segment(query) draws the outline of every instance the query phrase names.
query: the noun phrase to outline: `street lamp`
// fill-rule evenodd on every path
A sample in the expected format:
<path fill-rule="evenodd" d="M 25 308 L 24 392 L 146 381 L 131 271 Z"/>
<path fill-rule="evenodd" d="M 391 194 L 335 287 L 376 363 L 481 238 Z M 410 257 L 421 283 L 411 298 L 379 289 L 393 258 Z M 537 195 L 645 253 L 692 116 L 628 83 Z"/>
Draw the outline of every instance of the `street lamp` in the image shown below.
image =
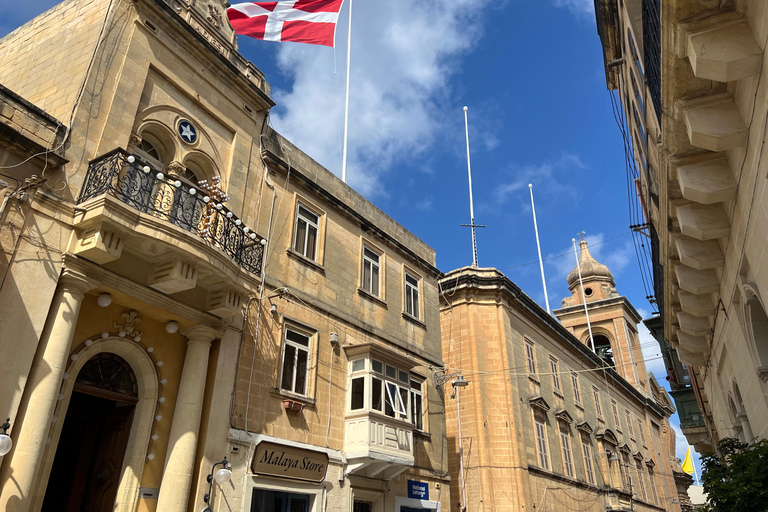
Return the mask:
<path fill-rule="evenodd" d="M 8 418 L 4 424 L 0 425 L 0 430 L 3 430 L 0 434 L 0 456 L 3 456 L 10 452 L 12 445 L 12 441 L 11 437 L 7 433 L 7 431 L 10 427 L 10 418 Z"/>
<path fill-rule="evenodd" d="M 204 501 L 206 505 L 202 512 L 212 512 L 211 503 L 210 504 L 211 498 L 212 486 L 214 479 L 219 486 L 222 486 L 230 481 L 232 472 L 231 471 L 231 464 L 225 455 L 223 460 L 213 464 L 210 474 L 207 475 L 207 481 L 209 485 L 208 491 L 204 496 Z M 217 465 L 222 465 L 222 468 L 217 471 L 215 471 Z"/>
<path fill-rule="evenodd" d="M 461 500 L 461 511 L 466 512 L 466 497 L 465 480 L 463 460 L 463 448 L 461 424 L 460 409 L 460 403 L 459 392 L 461 388 L 468 386 L 469 382 L 464 379 L 460 372 L 447 373 L 444 369 L 442 372 L 436 372 L 434 376 L 437 385 L 441 386 L 450 379 L 453 386 L 457 407 L 458 436 L 459 452 L 460 476 L 462 502 Z M 455 377 L 455 380 L 451 380 Z"/>

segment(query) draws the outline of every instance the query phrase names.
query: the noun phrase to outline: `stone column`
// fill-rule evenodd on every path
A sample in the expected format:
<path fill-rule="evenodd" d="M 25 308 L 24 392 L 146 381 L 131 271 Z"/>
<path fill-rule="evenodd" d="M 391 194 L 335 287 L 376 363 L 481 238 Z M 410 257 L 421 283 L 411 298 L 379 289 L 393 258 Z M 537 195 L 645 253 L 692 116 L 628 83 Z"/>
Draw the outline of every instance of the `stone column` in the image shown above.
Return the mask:
<path fill-rule="evenodd" d="M 211 343 L 221 333 L 204 326 L 196 326 L 180 333 L 188 338 L 188 342 L 170 434 L 165 466 L 157 506 L 157 511 L 168 512 L 186 512 L 195 466 L 196 451 L 202 411 L 208 362 Z"/>
<path fill-rule="evenodd" d="M 27 512 L 32 504 L 32 497 L 47 443 L 52 417 L 58 398 L 82 301 L 86 292 L 96 286 L 95 282 L 88 279 L 82 274 L 65 269 L 59 280 L 26 384 L 22 401 L 12 432 L 14 450 L 5 457 L 2 475 L 0 479 L 0 509 L 9 512 Z"/>
<path fill-rule="evenodd" d="M 221 338 L 217 358 L 213 386 L 207 418 L 202 419 L 205 426 L 205 438 L 202 444 L 203 457 L 199 468 L 201 477 L 197 483 L 198 492 L 194 497 L 194 511 L 202 510 L 205 506 L 203 499 L 205 492 L 200 490 L 203 486 L 207 491 L 207 483 L 203 477 L 208 474 L 212 465 L 222 460 L 226 454 L 230 424 L 230 409 L 233 398 L 233 393 L 237 368 L 237 360 L 242 332 L 233 328 L 228 328 Z M 238 323 L 242 325 L 242 318 L 238 318 Z M 214 493 L 218 492 L 214 485 Z"/>

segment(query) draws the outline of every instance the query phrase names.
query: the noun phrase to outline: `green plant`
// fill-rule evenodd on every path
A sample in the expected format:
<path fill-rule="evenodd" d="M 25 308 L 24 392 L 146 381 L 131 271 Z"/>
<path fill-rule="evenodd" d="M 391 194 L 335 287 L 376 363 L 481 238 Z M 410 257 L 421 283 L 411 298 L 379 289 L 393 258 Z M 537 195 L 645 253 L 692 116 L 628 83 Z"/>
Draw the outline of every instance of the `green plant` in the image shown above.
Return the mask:
<path fill-rule="evenodd" d="M 761 440 L 752 444 L 744 443 L 734 438 L 723 438 L 718 445 L 719 454 L 708 453 L 703 455 L 701 459 L 703 469 L 702 480 L 705 492 L 708 496 L 709 505 L 711 512 L 765 512 L 768 508 L 768 440 Z"/>

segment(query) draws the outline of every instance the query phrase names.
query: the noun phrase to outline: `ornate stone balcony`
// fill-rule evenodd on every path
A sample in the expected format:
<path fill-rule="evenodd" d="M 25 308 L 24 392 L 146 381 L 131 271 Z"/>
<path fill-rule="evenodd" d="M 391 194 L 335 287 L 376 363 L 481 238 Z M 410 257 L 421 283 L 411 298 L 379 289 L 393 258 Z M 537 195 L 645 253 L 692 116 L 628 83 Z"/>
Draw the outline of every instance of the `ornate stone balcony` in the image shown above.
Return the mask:
<path fill-rule="evenodd" d="M 247 226 L 232 212 L 201 188 L 184 183 L 176 178 L 151 169 L 122 149 L 115 149 L 91 162 L 77 201 L 80 213 L 75 222 L 80 231 L 75 253 L 101 265 L 120 258 L 125 238 L 144 237 L 143 246 L 152 243 L 184 247 L 165 263 L 158 263 L 152 275 L 165 272 L 148 285 L 167 293 L 180 291 L 172 288 L 163 289 L 164 284 L 174 272 L 180 275 L 173 282 L 184 279 L 191 282 L 182 289 L 194 287 L 196 261 L 207 259 L 213 268 L 232 274 L 243 270 L 259 278 L 261 273 L 265 241 Z M 138 212 L 130 219 L 125 213 L 131 210 Z M 184 258 L 188 258 L 193 263 L 185 263 Z"/>

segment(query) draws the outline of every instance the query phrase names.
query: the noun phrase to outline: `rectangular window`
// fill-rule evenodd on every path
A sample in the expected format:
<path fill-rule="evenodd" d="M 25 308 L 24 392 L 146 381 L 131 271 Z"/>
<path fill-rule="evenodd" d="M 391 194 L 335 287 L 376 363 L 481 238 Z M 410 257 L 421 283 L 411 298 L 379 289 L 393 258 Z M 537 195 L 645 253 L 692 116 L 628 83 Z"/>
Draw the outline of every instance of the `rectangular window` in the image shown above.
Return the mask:
<path fill-rule="evenodd" d="M 643 501 L 647 501 L 646 489 L 645 488 L 643 475 L 642 464 L 639 460 L 636 465 L 637 469 L 637 478 L 640 490 L 640 494 Z"/>
<path fill-rule="evenodd" d="M 641 441 L 644 445 L 646 444 L 646 440 L 644 432 L 643 424 L 641 419 L 637 419 L 638 427 L 638 431 L 640 435 Z"/>
<path fill-rule="evenodd" d="M 560 392 L 561 390 L 559 375 L 559 367 L 558 360 L 550 355 L 550 367 L 552 375 L 553 382 L 553 386 L 554 390 Z"/>
<path fill-rule="evenodd" d="M 365 388 L 365 377 L 358 377 L 351 380 L 351 400 L 350 409 L 354 411 L 355 410 L 359 410 L 364 408 Z"/>
<path fill-rule="evenodd" d="M 419 279 L 406 271 L 404 280 L 405 282 L 405 313 L 417 319 L 419 318 L 420 305 L 419 304 Z"/>
<path fill-rule="evenodd" d="M 529 374 L 535 375 L 536 373 L 535 353 L 534 344 L 530 340 L 526 340 L 525 344 L 527 363 L 528 370 Z"/>
<path fill-rule="evenodd" d="M 616 400 L 611 400 L 612 411 L 614 419 L 615 424 L 615 428 L 620 431 L 621 429 L 618 412 Z"/>
<path fill-rule="evenodd" d="M 287 391 L 306 396 L 307 390 L 306 390 L 309 353 L 309 347 L 310 337 L 290 329 L 286 329 L 283 356 L 281 383 L 281 389 Z"/>
<path fill-rule="evenodd" d="M 421 431 L 425 430 L 424 427 L 423 396 L 422 392 L 423 380 L 411 377 L 410 382 L 411 414 L 411 418 L 415 428 Z"/>
<path fill-rule="evenodd" d="M 318 236 L 319 216 L 313 213 L 302 205 L 298 205 L 295 229 L 294 251 L 313 261 L 316 260 Z"/>
<path fill-rule="evenodd" d="M 582 440 L 582 448 L 585 470 L 587 482 L 594 485 L 595 483 L 594 473 L 592 468 L 591 449 L 590 445 L 586 442 Z"/>
<path fill-rule="evenodd" d="M 595 404 L 596 412 L 598 417 L 602 417 L 603 416 L 602 411 L 599 392 L 598 388 L 593 386 L 593 393 Z"/>
<path fill-rule="evenodd" d="M 651 491 L 652 491 L 653 503 L 657 505 L 659 504 L 658 498 L 656 490 L 655 479 L 655 475 L 653 470 L 649 467 L 648 469 L 650 485 Z"/>
<path fill-rule="evenodd" d="M 380 255 L 364 246 L 363 251 L 362 289 L 374 296 L 379 297 L 380 295 Z"/>
<path fill-rule="evenodd" d="M 380 378 L 372 377 L 371 396 L 372 400 L 371 404 L 371 408 L 376 411 L 383 412 L 383 399 L 382 401 L 383 383 Z"/>
<path fill-rule="evenodd" d="M 625 409 L 625 413 L 628 431 L 630 436 L 630 438 L 634 438 L 634 429 L 632 424 L 631 415 L 629 411 Z"/>
<path fill-rule="evenodd" d="M 568 432 L 561 431 L 560 433 L 563 456 L 563 461 L 565 473 L 568 477 L 573 478 L 574 474 L 572 455 L 569 436 Z"/>
<path fill-rule="evenodd" d="M 546 434 L 546 427 L 544 423 L 538 420 L 535 420 L 535 427 L 537 442 L 537 446 L 540 466 L 545 469 L 549 469 L 549 461 Z"/>
<path fill-rule="evenodd" d="M 571 373 L 572 383 L 573 387 L 574 399 L 577 404 L 581 404 L 581 398 L 579 384 L 579 378 L 577 373 L 573 372 Z"/>

